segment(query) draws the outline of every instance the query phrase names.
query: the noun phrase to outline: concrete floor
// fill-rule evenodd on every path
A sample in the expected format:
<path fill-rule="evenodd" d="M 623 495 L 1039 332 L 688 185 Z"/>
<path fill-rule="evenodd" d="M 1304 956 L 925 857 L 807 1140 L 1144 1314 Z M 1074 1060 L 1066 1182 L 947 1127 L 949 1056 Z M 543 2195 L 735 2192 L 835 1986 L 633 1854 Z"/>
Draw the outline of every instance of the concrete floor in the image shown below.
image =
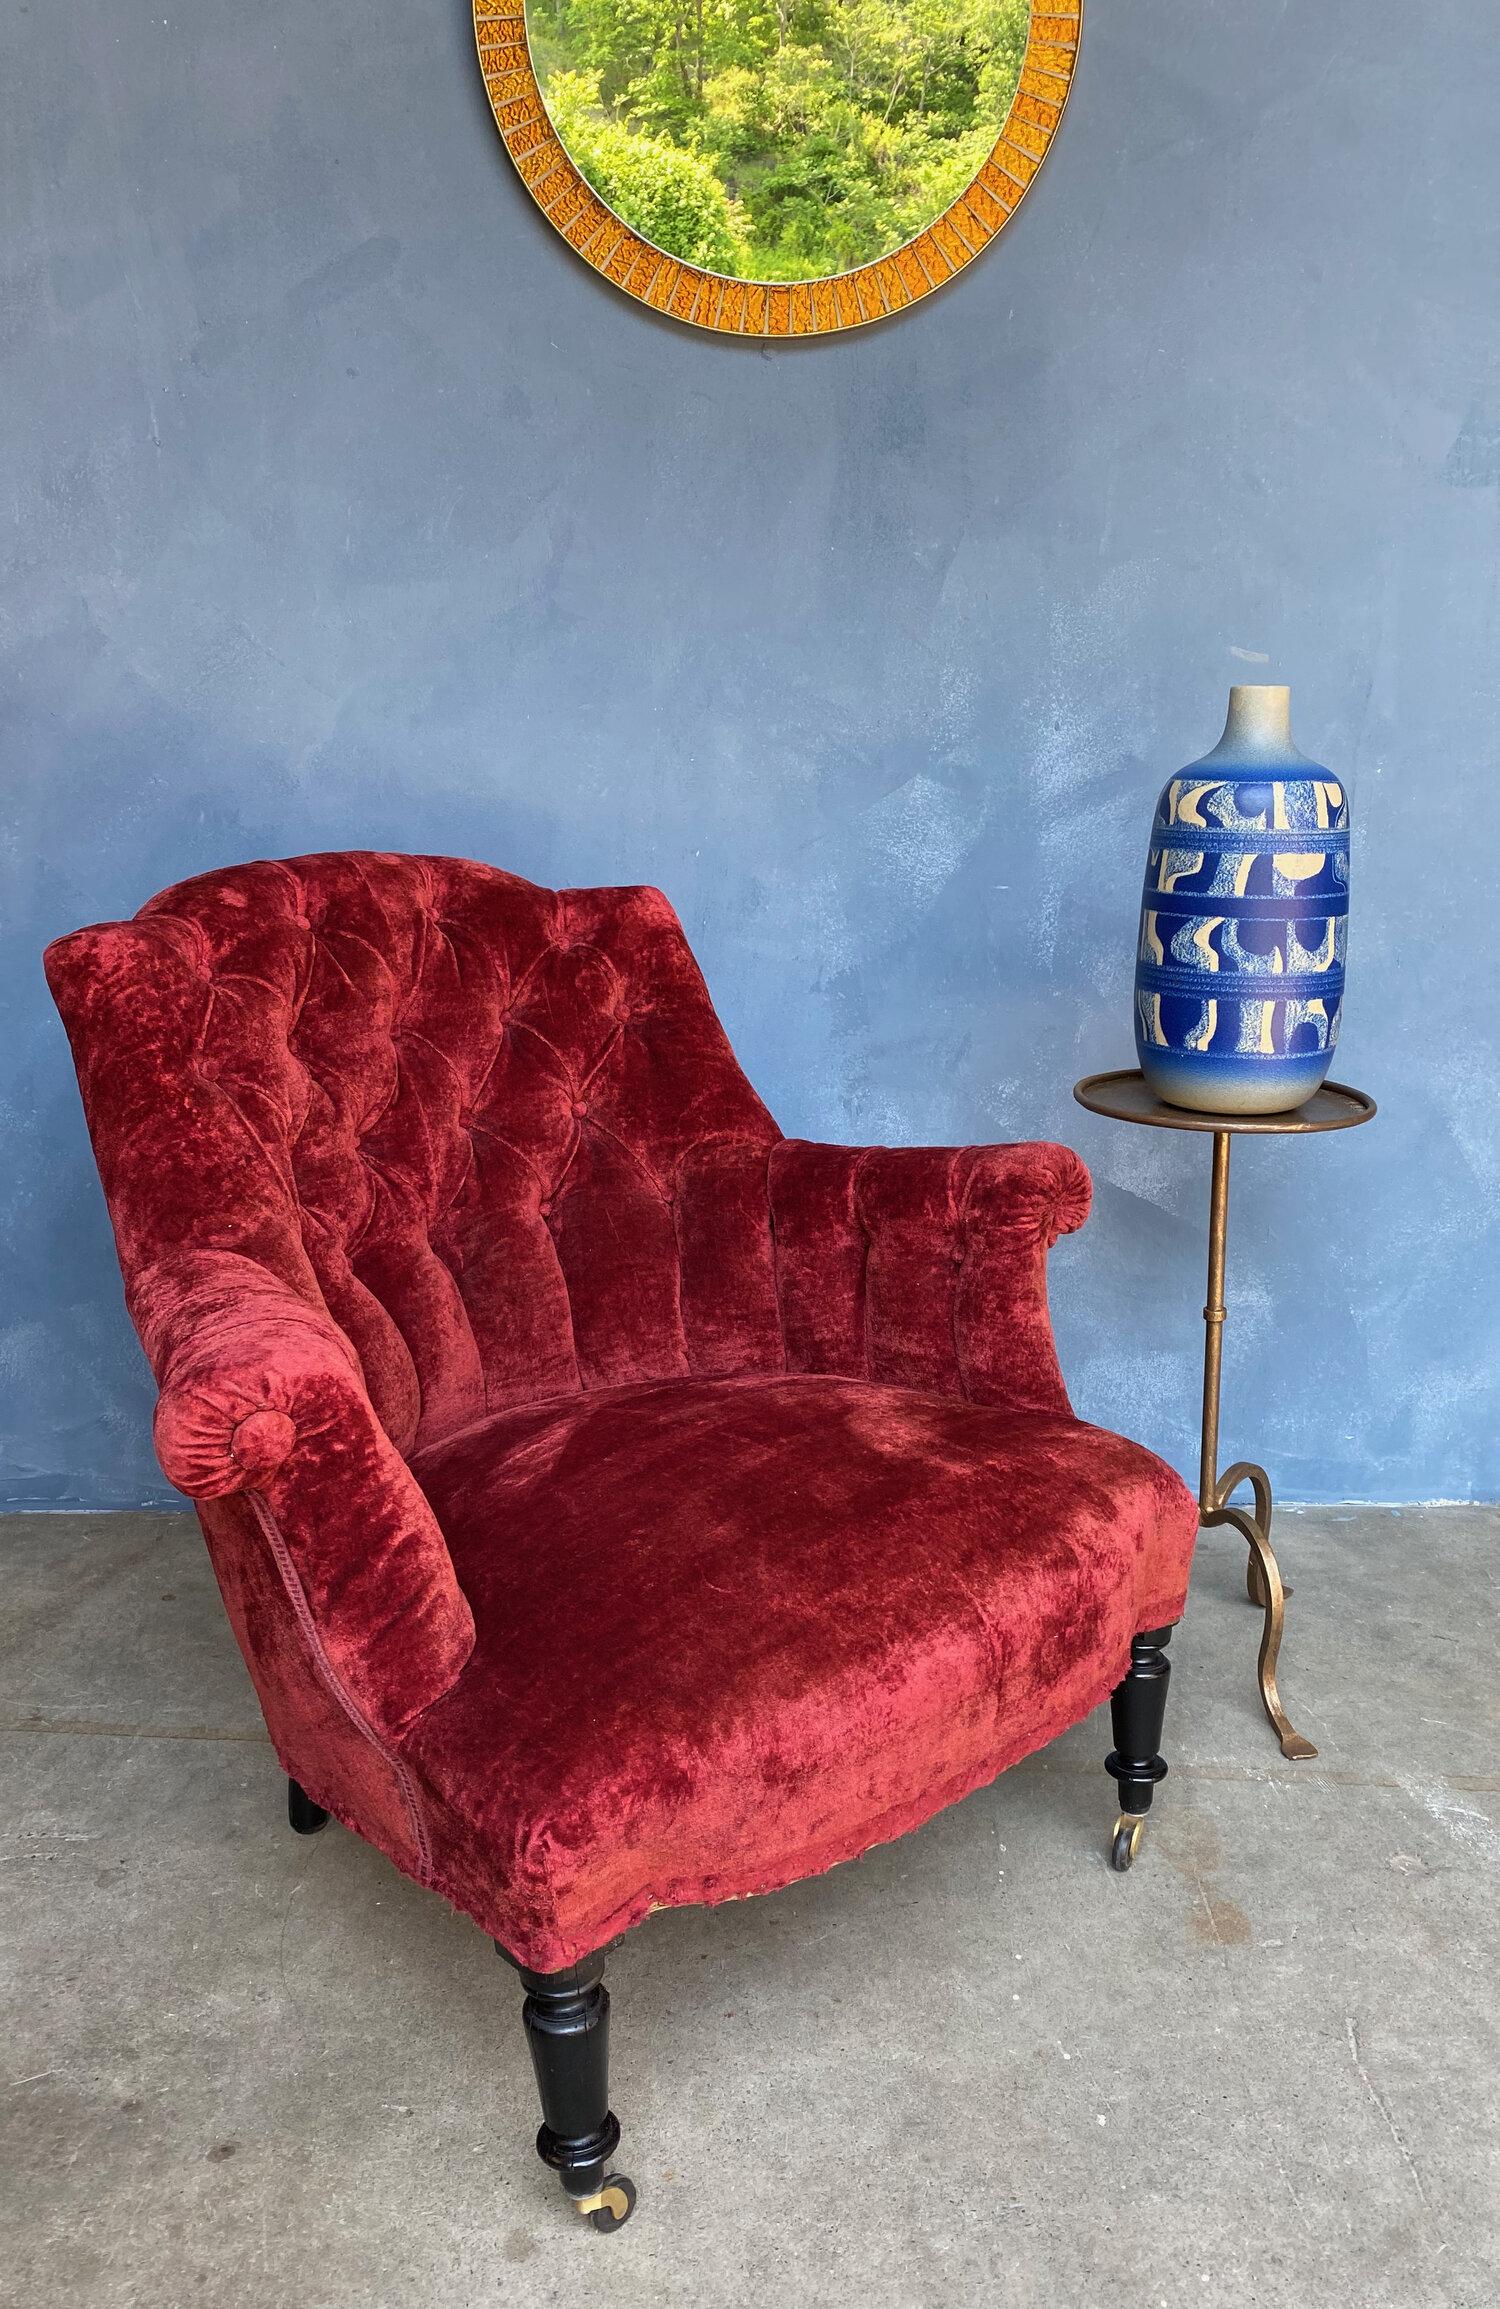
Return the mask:
<path fill-rule="evenodd" d="M 1107 1871 L 1103 1716 L 902 1843 L 771 1900 L 652 1919 L 613 1958 L 615 2101 L 642 2204 L 630 2228 L 605 2240 L 570 2215 L 530 2152 L 534 2102 L 513 1984 L 479 1932 L 335 1825 L 306 1843 L 285 1831 L 282 1785 L 190 1518 L 158 1514 L 2 1520 L 5 2027 L 0 2295 L 33 2309 L 206 2303 L 272 2309 L 858 2304 L 864 2309 L 1218 2309 L 1489 2309 L 1498 2300 L 1500 1755 L 1494 1595 L 1500 1510 L 1359 1510 L 1287 1513 L 1278 1532 L 1297 1589 L 1283 1683 L 1294 1721 L 1321 1745 L 1317 1763 L 1282 1764 L 1253 1696 L 1256 1624 L 1227 1534 L 1205 1538 L 1176 1666 L 1166 1745 L 1174 1766 L 1134 1873 Z"/>

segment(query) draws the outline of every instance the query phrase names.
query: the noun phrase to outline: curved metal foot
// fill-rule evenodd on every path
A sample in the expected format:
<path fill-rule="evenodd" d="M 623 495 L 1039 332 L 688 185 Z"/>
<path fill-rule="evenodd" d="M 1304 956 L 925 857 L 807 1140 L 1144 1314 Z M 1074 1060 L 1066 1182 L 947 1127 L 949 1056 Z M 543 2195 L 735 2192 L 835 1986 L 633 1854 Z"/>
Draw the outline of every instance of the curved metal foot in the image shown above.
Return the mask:
<path fill-rule="evenodd" d="M 1241 1462 L 1229 1467 L 1214 1486 L 1212 1507 L 1200 1517 L 1205 1528 L 1229 1524 L 1246 1540 L 1248 1548 L 1247 1593 L 1265 1614 L 1258 1664 L 1258 1679 L 1264 1710 L 1276 1733 L 1283 1756 L 1292 1761 L 1316 1758 L 1317 1747 L 1293 1729 L 1280 1699 L 1276 1670 L 1284 1630 L 1286 1590 L 1270 1538 L 1272 1495 L 1268 1476 L 1257 1465 Z M 1230 1495 L 1244 1481 L 1251 1485 L 1255 1501 L 1255 1513 L 1229 1504 Z"/>
<path fill-rule="evenodd" d="M 1251 1550 L 1246 1557 L 1246 1593 L 1248 1601 L 1258 1609 L 1265 1610 L 1267 1600 L 1255 1553 Z M 1295 1593 L 1295 1587 L 1289 1582 L 1283 1581 L 1283 1595 L 1288 1602 Z"/>
<path fill-rule="evenodd" d="M 1250 1482 L 1255 1500 L 1254 1514 L 1267 1544 L 1271 1546 L 1272 1496 L 1269 1478 L 1264 1470 L 1254 1463 L 1240 1462 L 1230 1467 L 1217 1481 L 1214 1492 L 1214 1506 L 1221 1509 L 1241 1482 Z M 1269 1599 L 1260 1572 L 1257 1553 L 1252 1547 L 1246 1554 L 1246 1594 L 1250 1603 L 1263 1611 L 1267 1610 Z M 1296 1590 L 1283 1580 L 1283 1597 L 1289 1600 Z"/>

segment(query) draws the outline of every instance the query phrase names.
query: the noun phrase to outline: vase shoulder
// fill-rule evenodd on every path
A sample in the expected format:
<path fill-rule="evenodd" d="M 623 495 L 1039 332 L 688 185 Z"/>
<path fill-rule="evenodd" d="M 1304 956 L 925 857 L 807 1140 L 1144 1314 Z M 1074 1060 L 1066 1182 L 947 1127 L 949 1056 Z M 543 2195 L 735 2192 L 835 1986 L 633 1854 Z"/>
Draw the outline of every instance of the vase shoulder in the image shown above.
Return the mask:
<path fill-rule="evenodd" d="M 1290 761 L 1226 759 L 1217 748 L 1215 753 L 1183 768 L 1165 783 L 1157 802 L 1154 827 L 1267 834 L 1284 830 L 1348 835 L 1350 821 L 1348 789 L 1340 776 L 1296 754 Z"/>

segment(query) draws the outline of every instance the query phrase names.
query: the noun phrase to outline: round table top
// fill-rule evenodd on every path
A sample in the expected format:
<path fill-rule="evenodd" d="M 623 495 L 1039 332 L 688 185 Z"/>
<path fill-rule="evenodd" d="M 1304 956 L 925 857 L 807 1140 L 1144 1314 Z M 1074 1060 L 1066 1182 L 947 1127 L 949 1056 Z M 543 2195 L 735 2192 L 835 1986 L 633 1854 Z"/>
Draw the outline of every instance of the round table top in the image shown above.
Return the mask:
<path fill-rule="evenodd" d="M 1213 1133 L 1278 1134 L 1318 1132 L 1350 1128 L 1371 1119 L 1377 1111 L 1375 1101 L 1362 1091 L 1330 1081 L 1326 1082 L 1299 1107 L 1282 1113 L 1248 1114 L 1203 1112 L 1178 1108 L 1159 1100 L 1146 1084 L 1138 1068 L 1093 1074 L 1074 1085 L 1075 1100 L 1089 1110 L 1117 1119 L 1164 1128 Z"/>

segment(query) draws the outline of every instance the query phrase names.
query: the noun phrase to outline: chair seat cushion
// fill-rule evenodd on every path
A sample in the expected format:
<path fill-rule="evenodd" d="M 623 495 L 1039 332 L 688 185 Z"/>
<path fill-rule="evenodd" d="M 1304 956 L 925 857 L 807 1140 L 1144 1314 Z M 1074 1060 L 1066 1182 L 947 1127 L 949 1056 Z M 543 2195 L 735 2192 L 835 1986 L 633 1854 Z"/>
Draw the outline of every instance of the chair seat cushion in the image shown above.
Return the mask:
<path fill-rule="evenodd" d="M 1009 1412 L 854 1379 L 791 1377 L 673 1381 L 600 1391 L 505 1412 L 418 1456 L 413 1467 L 437 1514 L 477 1627 L 476 1649 L 455 1687 L 419 1719 L 403 1749 L 428 1811 L 433 1880 L 527 1966 L 546 1971 L 577 1961 L 657 1906 L 719 1901 L 783 1886 L 908 1830 L 1085 1716 L 1125 1673 L 1132 1635 L 1181 1616 L 1197 1522 L 1195 1503 L 1170 1468 L 1143 1448 L 1065 1416 Z"/>

